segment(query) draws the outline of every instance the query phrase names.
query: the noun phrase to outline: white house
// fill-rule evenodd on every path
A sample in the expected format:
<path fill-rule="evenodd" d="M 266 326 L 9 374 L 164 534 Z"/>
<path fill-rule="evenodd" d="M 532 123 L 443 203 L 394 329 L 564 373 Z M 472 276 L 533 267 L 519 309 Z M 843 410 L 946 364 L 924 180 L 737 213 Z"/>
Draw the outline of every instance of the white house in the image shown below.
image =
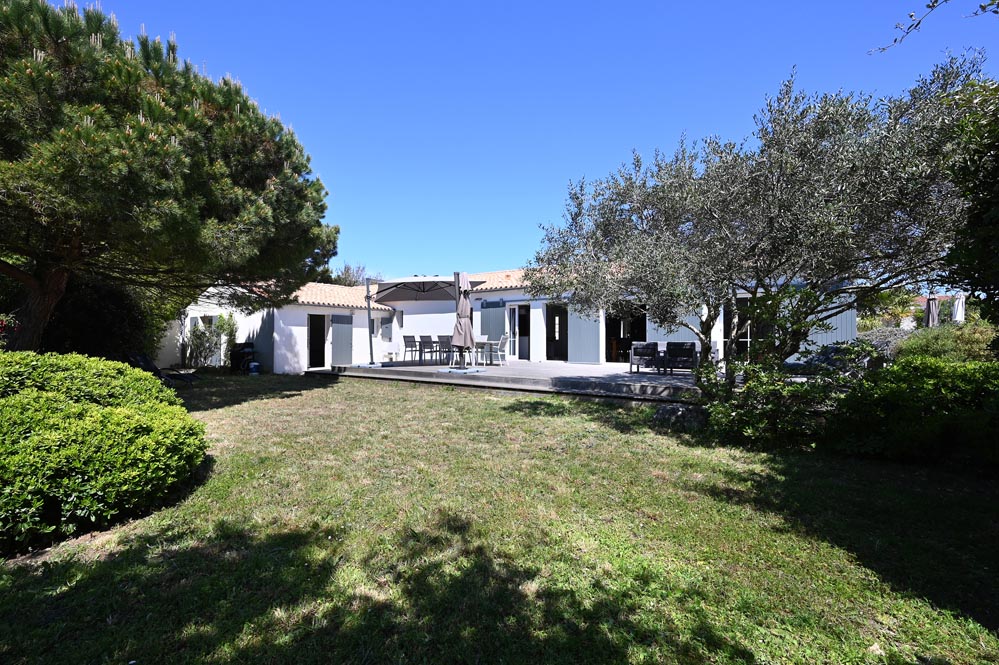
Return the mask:
<path fill-rule="evenodd" d="M 262 370 L 282 374 L 298 374 L 307 370 L 367 363 L 372 349 L 376 363 L 402 359 L 404 351 L 403 336 L 450 335 L 455 322 L 455 306 L 452 300 L 393 301 L 390 305 L 372 301 L 372 326 L 368 325 L 364 286 L 350 287 L 309 283 L 295 294 L 298 303 L 249 315 L 236 314 L 238 329 L 236 342 L 252 342 Z M 473 328 L 477 339 L 497 340 L 509 334 L 508 358 L 532 362 L 608 363 L 628 361 L 628 351 L 634 341 L 697 341 L 692 332 L 682 329 L 669 333 L 649 322 L 643 314 L 625 320 L 600 312 L 592 319 L 567 311 L 566 306 L 526 294 L 523 269 L 468 274 L 473 282 L 482 282 L 472 290 Z M 179 321 L 167 335 L 156 361 L 162 366 L 178 365 L 185 332 L 195 325 L 212 325 L 213 318 L 226 311 L 207 294 L 189 308 L 182 326 Z M 832 329 L 813 335 L 813 341 L 820 344 L 851 340 L 856 337 L 856 312 L 847 311 L 829 322 Z M 712 335 L 712 347 L 721 356 L 725 327 L 720 319 Z M 739 343 L 752 345 L 749 337 Z"/>

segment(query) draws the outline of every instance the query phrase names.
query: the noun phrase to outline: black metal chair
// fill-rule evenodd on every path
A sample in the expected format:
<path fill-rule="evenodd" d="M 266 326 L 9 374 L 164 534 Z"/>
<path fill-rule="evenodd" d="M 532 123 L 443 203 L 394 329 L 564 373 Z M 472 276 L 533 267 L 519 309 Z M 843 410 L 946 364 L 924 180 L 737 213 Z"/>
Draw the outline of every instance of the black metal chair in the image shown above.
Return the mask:
<path fill-rule="evenodd" d="M 632 367 L 635 367 L 638 373 L 643 366 L 647 368 L 651 367 L 654 368 L 658 367 L 659 345 L 657 342 L 633 342 L 629 356 L 629 373 L 632 373 Z"/>
<path fill-rule="evenodd" d="M 446 360 L 449 364 L 453 358 L 452 335 L 438 335 L 438 350 L 442 363 Z"/>
<path fill-rule="evenodd" d="M 686 369 L 692 372 L 696 369 L 699 363 L 699 357 L 696 342 L 667 342 L 662 369 L 672 375 L 674 369 Z"/>
<path fill-rule="evenodd" d="M 432 359 L 438 354 L 439 350 L 438 343 L 429 335 L 421 335 L 419 343 L 420 351 L 420 360 L 422 365 L 425 356 L 429 353 Z"/>

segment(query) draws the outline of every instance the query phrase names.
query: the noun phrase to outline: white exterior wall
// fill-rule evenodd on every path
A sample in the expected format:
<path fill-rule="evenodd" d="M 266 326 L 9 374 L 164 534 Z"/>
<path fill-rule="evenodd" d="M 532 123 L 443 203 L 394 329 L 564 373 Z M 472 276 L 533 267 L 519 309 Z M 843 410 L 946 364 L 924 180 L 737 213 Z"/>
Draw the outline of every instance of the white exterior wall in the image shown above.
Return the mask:
<path fill-rule="evenodd" d="M 429 301 L 392 302 L 397 311 L 393 325 L 392 342 L 384 342 L 384 352 L 392 352 L 397 360 L 402 360 L 404 352 L 403 336 L 414 336 L 418 340 L 421 335 L 429 335 L 436 341 L 440 335 L 452 336 L 456 319 L 455 302 L 451 300 Z M 477 339 L 478 337 L 478 312 L 473 317 Z M 402 325 L 400 328 L 398 311 L 402 313 Z M 376 352 L 376 361 L 380 360 Z"/>
<path fill-rule="evenodd" d="M 375 328 L 375 334 L 372 339 L 372 346 L 369 348 L 369 328 L 366 308 L 361 310 L 353 310 L 353 326 L 352 355 L 354 364 L 369 364 L 372 347 L 374 352 L 374 362 L 378 363 L 389 360 L 388 354 L 392 353 L 395 358 L 401 358 L 402 338 L 398 324 L 399 318 L 396 312 L 391 312 L 372 310 L 372 317 Z M 380 325 L 381 321 L 388 318 L 392 320 L 386 330 Z"/>
<path fill-rule="evenodd" d="M 529 352 L 530 360 L 534 362 L 541 362 L 547 360 L 547 352 L 546 343 L 547 335 L 545 313 L 546 300 L 532 300 L 530 303 L 530 331 Z"/>
<path fill-rule="evenodd" d="M 485 339 L 481 327 L 481 308 L 482 302 L 487 300 L 493 302 L 500 300 L 504 301 L 503 315 L 505 333 L 510 335 L 509 324 L 506 309 L 506 305 L 528 305 L 530 309 L 530 330 L 529 351 L 530 361 L 535 362 L 546 361 L 547 350 L 546 345 L 546 328 L 545 307 L 548 299 L 532 299 L 522 289 L 512 289 L 500 291 L 473 293 L 473 309 L 475 313 L 473 324 L 473 329 L 476 339 Z M 570 336 L 569 343 L 573 344 Z"/>
<path fill-rule="evenodd" d="M 162 368 L 182 365 L 181 346 L 191 325 L 191 320 L 206 316 L 217 317 L 224 314 L 233 314 L 237 327 L 236 343 L 253 342 L 255 347 L 257 360 L 265 371 L 271 371 L 273 351 L 272 318 L 272 310 L 264 310 L 248 314 L 222 306 L 213 300 L 210 290 L 194 303 L 186 308 L 184 319 L 171 322 L 161 341 L 160 346 L 155 355 L 155 363 Z"/>
<path fill-rule="evenodd" d="M 274 365 L 273 370 L 275 374 L 301 374 L 308 368 L 308 314 L 322 314 L 328 317 L 334 310 L 328 307 L 289 305 L 275 310 L 274 321 Z M 327 332 L 327 367 L 331 354 L 331 336 Z"/>
<path fill-rule="evenodd" d="M 306 305 L 289 305 L 274 311 L 274 374 L 300 374 L 308 370 L 308 318 L 309 314 L 325 316 L 327 323 L 325 341 L 324 368 L 330 368 L 332 364 L 333 333 L 328 319 L 332 314 L 351 315 L 353 324 L 352 329 L 351 350 L 352 364 L 365 364 L 369 362 L 368 326 L 366 309 L 351 309 Z M 375 321 L 376 333 L 372 341 L 376 363 L 386 360 L 386 354 L 395 349 L 396 339 L 400 340 L 398 329 L 398 318 L 391 312 L 372 310 L 372 317 Z M 383 336 L 379 323 L 380 319 L 389 317 L 393 319 L 390 325 L 392 341 Z"/>

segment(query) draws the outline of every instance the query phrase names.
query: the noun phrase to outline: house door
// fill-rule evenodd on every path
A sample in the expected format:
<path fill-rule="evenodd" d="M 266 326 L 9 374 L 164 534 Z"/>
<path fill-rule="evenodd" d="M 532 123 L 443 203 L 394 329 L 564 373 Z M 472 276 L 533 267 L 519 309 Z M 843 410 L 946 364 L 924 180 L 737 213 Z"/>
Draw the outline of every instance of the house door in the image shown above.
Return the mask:
<path fill-rule="evenodd" d="M 547 359 L 564 361 L 568 360 L 568 312 L 566 306 L 547 304 L 546 309 L 546 345 Z"/>
<path fill-rule="evenodd" d="M 530 360 L 530 305 L 510 305 L 507 310 L 507 331 L 510 337 L 508 345 L 508 356 L 524 360 Z"/>
<path fill-rule="evenodd" d="M 320 315 L 310 314 L 308 317 L 308 368 L 326 367 L 326 315 Z"/>
<path fill-rule="evenodd" d="M 335 315 L 330 316 L 332 339 L 332 360 L 331 362 L 333 366 L 350 366 L 353 362 L 352 349 L 353 327 L 352 317 L 349 315 Z"/>

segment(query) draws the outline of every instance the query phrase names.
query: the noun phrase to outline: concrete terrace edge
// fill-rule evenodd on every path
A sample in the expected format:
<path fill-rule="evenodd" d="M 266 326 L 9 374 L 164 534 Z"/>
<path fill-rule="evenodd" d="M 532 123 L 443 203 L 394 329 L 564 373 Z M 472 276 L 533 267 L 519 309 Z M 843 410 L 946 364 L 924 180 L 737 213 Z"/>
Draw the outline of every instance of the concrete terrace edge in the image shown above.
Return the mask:
<path fill-rule="evenodd" d="M 459 386 L 464 387 L 555 394 L 582 395 L 654 402 L 689 402 L 700 398 L 700 390 L 694 387 L 672 386 L 652 383 L 603 381 L 598 378 L 575 378 L 557 379 L 506 376 L 502 377 L 491 376 L 487 373 L 465 375 L 440 373 L 433 370 L 416 370 L 394 371 L 390 368 L 364 368 L 343 366 L 330 369 L 310 370 L 305 373 L 316 375 L 332 375 L 346 377 Z"/>

